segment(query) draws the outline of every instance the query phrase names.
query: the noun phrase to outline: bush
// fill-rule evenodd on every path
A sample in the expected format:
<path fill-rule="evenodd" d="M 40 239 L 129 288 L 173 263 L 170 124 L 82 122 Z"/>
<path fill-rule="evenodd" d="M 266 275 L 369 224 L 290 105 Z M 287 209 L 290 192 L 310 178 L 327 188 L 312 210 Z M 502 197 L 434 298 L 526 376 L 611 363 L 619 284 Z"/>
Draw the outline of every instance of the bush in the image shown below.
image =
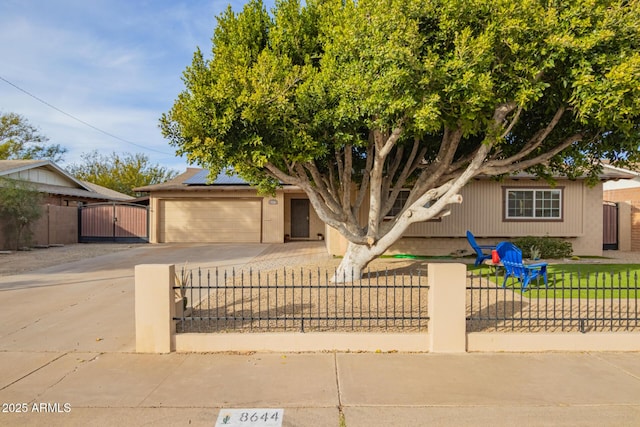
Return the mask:
<path fill-rule="evenodd" d="M 4 232 L 12 239 L 13 249 L 17 250 L 30 246 L 32 234 L 30 227 L 36 220 L 42 216 L 42 194 L 37 191 L 32 183 L 1 177 L 0 178 L 0 219 L 5 223 Z M 0 250 L 5 243 L 0 241 Z"/>
<path fill-rule="evenodd" d="M 546 236 L 544 237 L 538 237 L 529 236 L 516 239 L 512 242 L 522 250 L 524 258 L 531 258 L 531 247 L 536 248 L 539 252 L 541 258 L 559 258 L 570 257 L 573 251 L 572 244 L 563 240 Z"/>

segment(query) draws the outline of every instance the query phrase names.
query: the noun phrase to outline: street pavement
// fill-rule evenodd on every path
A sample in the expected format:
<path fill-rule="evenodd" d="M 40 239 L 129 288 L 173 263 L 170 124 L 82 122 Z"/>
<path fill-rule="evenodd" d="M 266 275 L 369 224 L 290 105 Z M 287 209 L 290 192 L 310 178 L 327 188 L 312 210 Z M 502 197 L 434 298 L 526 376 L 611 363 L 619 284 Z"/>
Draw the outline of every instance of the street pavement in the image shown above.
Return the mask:
<path fill-rule="evenodd" d="M 640 426 L 640 353 L 475 353 L 461 354 L 391 353 L 296 353 L 136 354 L 133 305 L 133 267 L 143 263 L 168 263 L 241 268 L 248 265 L 267 265 L 303 257 L 324 256 L 319 243 L 270 245 L 152 245 L 0 279 L 0 426 L 111 426 L 115 425 L 214 426 L 221 408 L 260 408 L 283 409 L 282 426 Z"/>

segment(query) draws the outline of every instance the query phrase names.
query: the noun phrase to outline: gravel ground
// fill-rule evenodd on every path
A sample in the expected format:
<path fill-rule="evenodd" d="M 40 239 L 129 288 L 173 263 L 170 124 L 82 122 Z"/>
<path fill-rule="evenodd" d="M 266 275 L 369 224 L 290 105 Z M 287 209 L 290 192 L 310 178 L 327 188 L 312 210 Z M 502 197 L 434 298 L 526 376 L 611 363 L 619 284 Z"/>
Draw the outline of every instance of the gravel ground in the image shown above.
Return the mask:
<path fill-rule="evenodd" d="M 89 244 L 75 244 L 38 249 L 34 249 L 27 251 L 18 251 L 7 253 L 0 253 L 0 276 L 5 276 L 18 274 L 38 269 L 94 257 L 133 248 L 136 244 L 108 244 L 93 243 Z"/>

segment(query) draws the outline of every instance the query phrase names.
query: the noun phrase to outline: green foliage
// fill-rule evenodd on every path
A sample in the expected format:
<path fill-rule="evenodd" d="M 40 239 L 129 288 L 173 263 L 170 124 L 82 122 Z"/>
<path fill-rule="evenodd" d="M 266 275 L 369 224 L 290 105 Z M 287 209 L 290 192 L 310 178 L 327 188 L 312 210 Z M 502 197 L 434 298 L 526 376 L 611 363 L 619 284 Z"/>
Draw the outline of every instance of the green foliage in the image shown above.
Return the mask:
<path fill-rule="evenodd" d="M 40 218 L 42 214 L 42 196 L 30 183 L 0 177 L 0 218 L 4 224 L 4 231 L 13 245 L 13 249 L 17 249 L 30 246 L 32 234 L 30 228 L 34 221 Z"/>
<path fill-rule="evenodd" d="M 192 64 L 184 73 L 185 91 L 179 95 L 171 111 L 162 117 L 161 126 L 166 138 L 191 160 L 216 170 L 231 164 L 247 179 L 264 184 L 266 162 L 272 162 L 285 170 L 295 162 L 333 160 L 335 149 L 346 143 L 368 145 L 368 129 L 390 130 L 402 121 L 407 139 L 423 138 L 428 157 L 437 155 L 438 141 L 445 126 L 460 126 L 467 137 L 460 152 L 473 150 L 484 138 L 495 138 L 505 153 L 513 153 L 545 126 L 561 105 L 572 111 L 536 151 L 553 149 L 565 138 L 576 134 L 574 149 L 567 152 L 572 161 L 559 153 L 550 166 L 574 175 L 592 169 L 591 161 L 603 158 L 622 162 L 638 155 L 624 135 L 637 134 L 640 87 L 636 84 L 640 71 L 638 2 L 594 1 L 538 2 L 439 0 L 426 5 L 417 1 L 306 2 L 304 6 L 295 0 L 280 0 L 270 16 L 260 1 L 252 0 L 237 14 L 229 9 L 219 17 L 209 61 L 197 50 Z M 513 101 L 523 110 L 508 139 L 489 134 L 496 106 Z"/>
<path fill-rule="evenodd" d="M 548 259 L 571 257 L 573 250 L 571 243 L 560 239 L 547 236 L 543 237 L 538 237 L 528 236 L 525 237 L 514 239 L 513 243 L 522 250 L 524 258 L 532 258 L 532 247 L 534 252 L 538 251 L 537 255 L 541 258 Z"/>
<path fill-rule="evenodd" d="M 103 155 L 95 151 L 81 155 L 82 163 L 71 165 L 68 169 L 70 173 L 79 179 L 93 183 L 128 195 L 135 196 L 134 188 L 164 182 L 176 176 L 178 172 L 150 163 L 148 156 L 139 153 L 135 154 L 121 154 L 113 153 L 109 155 Z"/>
<path fill-rule="evenodd" d="M 231 165 L 246 181 L 272 192 L 281 182 L 300 186 L 308 195 L 320 218 L 358 246 L 380 241 L 395 227 L 405 227 L 407 222 L 427 220 L 439 211 L 416 215 L 427 201 L 443 209 L 454 197 L 446 192 L 458 178 L 461 185 L 475 176 L 501 176 L 525 170 L 551 180 L 554 176 L 585 177 L 595 183 L 604 159 L 623 167 L 640 160 L 638 121 L 640 117 L 640 5 L 639 1 L 589 0 L 555 2 L 495 0 L 394 0 L 383 2 L 376 0 L 279 0 L 270 15 L 260 0 L 250 0 L 238 14 L 229 9 L 218 17 L 209 56 L 196 51 L 191 65 L 183 72 L 184 90 L 159 122 L 164 136 L 190 161 L 216 172 Z M 401 188 L 412 188 L 401 215 L 412 209 L 409 220 L 384 222 Z M 364 228 L 357 217 L 363 199 L 369 202 L 368 220 Z"/>
<path fill-rule="evenodd" d="M 60 161 L 67 150 L 59 145 L 47 145 L 48 138 L 38 133 L 37 129 L 29 123 L 27 119 L 15 113 L 8 113 L 4 114 L 0 114 L 0 160 L 19 160 L 46 159 L 56 162 Z"/>

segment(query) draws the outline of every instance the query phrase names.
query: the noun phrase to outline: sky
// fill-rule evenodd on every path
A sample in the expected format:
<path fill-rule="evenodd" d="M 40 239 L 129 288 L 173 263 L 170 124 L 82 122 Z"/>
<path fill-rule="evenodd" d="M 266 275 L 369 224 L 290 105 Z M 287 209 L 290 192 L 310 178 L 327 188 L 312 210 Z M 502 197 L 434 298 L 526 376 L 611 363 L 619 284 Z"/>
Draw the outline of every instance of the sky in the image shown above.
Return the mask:
<path fill-rule="evenodd" d="M 178 95 L 184 88 L 180 76 L 191 61 L 198 46 L 208 59 L 217 16 L 230 5 L 234 11 L 240 11 L 245 1 L 205 0 L 1 0 L 0 5 L 0 113 L 16 113 L 21 115 L 53 144 L 58 144 L 68 150 L 59 165 L 63 167 L 80 162 L 82 154 L 97 150 L 102 153 L 144 153 L 153 163 L 182 173 L 188 166 L 186 160 L 176 156 L 175 151 L 162 136 L 158 125 L 161 114 L 169 111 Z"/>

